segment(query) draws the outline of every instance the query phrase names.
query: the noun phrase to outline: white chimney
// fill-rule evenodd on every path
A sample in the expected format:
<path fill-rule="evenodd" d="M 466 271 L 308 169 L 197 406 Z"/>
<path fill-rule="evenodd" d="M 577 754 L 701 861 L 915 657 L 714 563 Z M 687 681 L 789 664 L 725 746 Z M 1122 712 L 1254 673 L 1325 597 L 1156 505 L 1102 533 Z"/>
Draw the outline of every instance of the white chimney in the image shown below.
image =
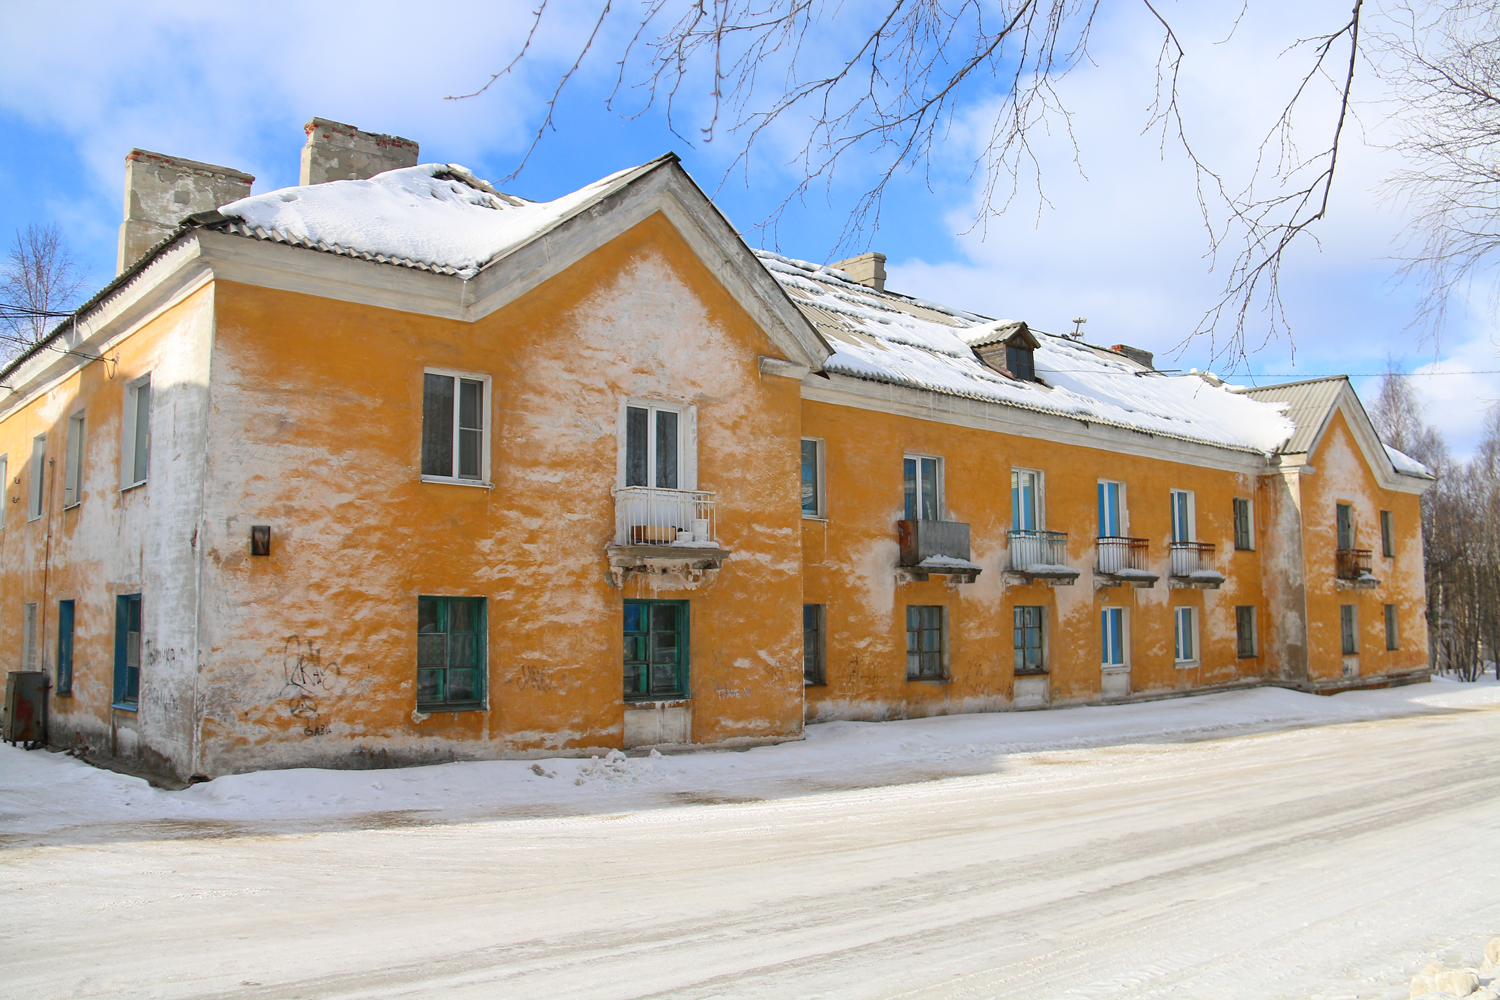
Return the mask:
<path fill-rule="evenodd" d="M 120 232 L 116 273 L 122 273 L 151 247 L 174 231 L 184 218 L 195 213 L 211 210 L 249 195 L 255 177 L 235 169 L 133 148 L 126 158 L 124 218 Z"/>
<path fill-rule="evenodd" d="M 415 166 L 418 161 L 419 145 L 415 141 L 396 136 L 366 132 L 349 125 L 315 117 L 305 124 L 307 139 L 301 153 L 300 185 L 325 183 L 329 181 L 366 179 L 387 170 Z"/>

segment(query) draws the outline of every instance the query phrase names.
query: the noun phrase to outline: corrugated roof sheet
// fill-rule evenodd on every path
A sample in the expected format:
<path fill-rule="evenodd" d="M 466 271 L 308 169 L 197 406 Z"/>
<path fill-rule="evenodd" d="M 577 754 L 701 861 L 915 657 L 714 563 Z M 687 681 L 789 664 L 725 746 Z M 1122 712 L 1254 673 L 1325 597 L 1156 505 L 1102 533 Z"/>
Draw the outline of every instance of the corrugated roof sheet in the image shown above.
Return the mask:
<path fill-rule="evenodd" d="M 1287 403 L 1286 415 L 1297 427 L 1282 452 L 1289 454 L 1307 453 L 1311 448 L 1339 394 L 1348 381 L 1346 376 L 1334 376 L 1300 382 L 1234 390 L 1240 394 L 1265 402 Z"/>

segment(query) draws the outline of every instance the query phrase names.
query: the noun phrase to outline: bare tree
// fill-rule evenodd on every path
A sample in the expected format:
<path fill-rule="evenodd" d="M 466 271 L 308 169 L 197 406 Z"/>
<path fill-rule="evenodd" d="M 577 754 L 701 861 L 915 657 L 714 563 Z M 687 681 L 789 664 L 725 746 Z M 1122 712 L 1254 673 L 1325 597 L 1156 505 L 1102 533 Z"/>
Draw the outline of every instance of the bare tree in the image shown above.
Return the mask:
<path fill-rule="evenodd" d="M 68 315 L 67 309 L 82 285 L 83 277 L 79 264 L 62 241 L 57 226 L 30 224 L 24 231 L 18 230 L 0 273 L 0 322 L 5 328 L 0 334 L 0 355 L 8 359 L 42 340 L 55 320 Z"/>
<path fill-rule="evenodd" d="M 594 47 L 606 48 L 618 71 L 607 103 L 617 109 L 628 94 L 640 95 L 641 105 L 625 110 L 631 117 L 660 102 L 672 130 L 708 143 L 726 136 L 737 145 L 730 172 L 749 172 L 756 147 L 792 135 L 801 178 L 759 226 L 774 247 L 778 222 L 816 187 L 831 185 L 836 169 L 858 169 L 868 182 L 849 212 L 835 254 L 865 243 L 880 221 L 882 200 L 897 173 L 930 174 L 932 159 L 957 117 L 993 100 L 988 137 L 973 167 L 983 182 L 978 225 L 1010 208 L 1023 186 L 1034 183 L 1037 206 L 1045 204 L 1037 137 L 1058 132 L 1081 157 L 1058 83 L 1090 58 L 1089 43 L 1101 5 L 1099 0 L 889 0 L 855 6 L 827 0 L 647 0 L 631 5 L 592 0 L 588 36 L 557 81 L 518 173 L 556 121 L 559 100 Z M 1136 0 L 1160 28 L 1156 99 L 1142 123 L 1184 151 L 1196 173 L 1198 199 L 1213 256 L 1230 257 L 1222 297 L 1206 311 L 1198 332 L 1218 335 L 1215 356 L 1243 357 L 1247 325 L 1265 315 L 1269 333 L 1285 328 L 1279 277 L 1285 255 L 1326 217 L 1361 50 L 1362 0 L 1350 0 L 1349 13 L 1312 38 L 1290 39 L 1289 51 L 1303 55 L 1290 99 L 1261 142 L 1261 155 L 1247 184 L 1231 190 L 1221 172 L 1195 154 L 1181 108 L 1179 85 L 1188 51 L 1154 0 Z M 1330 91 L 1337 111 L 1323 138 L 1312 144 L 1294 142 L 1294 122 L 1319 91 Z M 482 93 L 523 61 L 549 12 L 549 0 L 540 0 L 530 30 L 515 57 L 466 99 Z M 624 21 L 622 32 L 609 31 L 611 17 Z"/>

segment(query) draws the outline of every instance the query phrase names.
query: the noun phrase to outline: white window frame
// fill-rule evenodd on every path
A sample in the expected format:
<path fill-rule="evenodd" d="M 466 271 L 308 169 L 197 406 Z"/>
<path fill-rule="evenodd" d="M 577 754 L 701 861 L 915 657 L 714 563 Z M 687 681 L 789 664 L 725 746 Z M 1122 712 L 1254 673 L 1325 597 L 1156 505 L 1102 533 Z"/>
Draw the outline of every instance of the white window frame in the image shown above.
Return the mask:
<path fill-rule="evenodd" d="M 127 384 L 122 414 L 121 479 L 120 490 L 127 490 L 144 484 L 149 478 L 151 442 L 150 433 L 151 413 L 155 406 L 155 395 L 152 385 L 152 373 L 147 373 Z M 139 479 L 135 475 L 135 452 L 138 438 L 143 432 L 146 438 L 145 455 L 145 468 Z M 147 402 L 146 428 L 139 427 L 138 395 L 143 387 L 150 395 Z"/>
<path fill-rule="evenodd" d="M 1189 605 L 1173 606 L 1174 640 L 1174 662 L 1179 667 L 1197 666 L 1201 661 L 1201 634 L 1199 609 Z M 1186 620 L 1188 633 L 1186 647 L 1183 641 L 1183 624 Z"/>
<path fill-rule="evenodd" d="M 1015 502 L 1018 474 L 1029 474 L 1035 477 L 1033 495 L 1034 515 L 1035 525 L 1029 530 L 1046 531 L 1045 478 L 1041 470 L 1013 466 L 1011 470 L 1012 488 L 1012 511 L 1011 526 L 1012 530 L 1020 530 L 1017 520 Z"/>
<path fill-rule="evenodd" d="M 32 521 L 40 519 L 45 511 L 45 501 L 46 433 L 33 437 L 31 458 L 28 464 L 30 477 L 28 485 L 27 520 Z"/>
<path fill-rule="evenodd" d="M 1119 535 L 1107 536 L 1099 533 L 1103 526 L 1096 524 L 1096 537 L 1129 537 L 1128 496 L 1126 482 L 1100 478 L 1102 479 L 1097 480 L 1096 491 L 1096 509 L 1097 507 L 1097 485 L 1114 485 L 1118 487 L 1118 505 Z"/>
<path fill-rule="evenodd" d="M 697 429 L 696 406 L 645 397 L 625 397 L 620 400 L 617 415 L 617 456 L 616 487 L 626 487 L 628 438 L 628 411 L 630 407 L 644 408 L 651 412 L 668 411 L 678 414 L 679 481 L 676 490 L 697 490 Z M 653 478 L 656 465 L 655 438 L 655 416 L 648 416 L 648 449 L 647 468 Z"/>
<path fill-rule="evenodd" d="M 64 510 L 76 506 L 81 502 L 83 493 L 84 467 L 85 411 L 80 409 L 69 417 L 66 447 Z"/>
<path fill-rule="evenodd" d="M 1240 551 L 1256 551 L 1256 544 L 1255 506 L 1253 498 L 1243 497 L 1234 497 L 1232 501 L 1231 518 L 1231 545 Z M 1242 501 L 1246 506 L 1247 516 L 1247 536 L 1248 546 L 1242 550 L 1233 544 L 1237 539 L 1233 536 L 1235 531 L 1233 505 Z"/>
<path fill-rule="evenodd" d="M 1173 488 L 1169 492 L 1170 537 L 1172 542 L 1197 542 L 1196 523 L 1196 508 L 1194 491 Z M 1185 537 L 1178 537 L 1178 525 L 1179 498 L 1185 498 L 1182 505 L 1185 510 Z"/>
<path fill-rule="evenodd" d="M 1127 670 L 1131 668 L 1130 611 L 1128 607 L 1106 605 L 1100 607 L 1101 619 L 1101 667 L 1104 671 Z M 1112 662 L 1107 659 L 1109 652 L 1107 640 L 1108 631 L 1105 626 L 1105 614 L 1118 611 L 1120 619 L 1120 662 Z"/>
<path fill-rule="evenodd" d="M 801 504 L 801 473 L 802 465 L 801 444 L 814 443 L 816 450 L 816 513 L 810 513 L 802 507 L 802 515 L 804 519 L 827 520 L 825 459 L 826 443 L 824 439 L 819 438 L 801 437 L 799 444 L 798 482 L 799 490 L 799 508 Z"/>
<path fill-rule="evenodd" d="M 479 478 L 464 478 L 456 475 L 440 476 L 422 473 L 422 445 L 425 434 L 425 426 L 417 438 L 417 467 L 421 481 L 493 489 L 491 478 L 491 443 L 494 406 L 491 377 L 483 374 L 435 367 L 425 367 L 422 371 L 421 397 L 424 401 L 420 411 L 425 422 L 425 375 L 432 374 L 455 379 L 453 424 L 452 463 L 451 469 L 455 469 L 459 461 L 461 429 L 459 425 L 459 408 L 461 404 L 460 380 L 477 381 L 483 384 L 484 400 L 481 409 L 481 449 Z"/>
<path fill-rule="evenodd" d="M 921 461 L 926 460 L 935 461 L 935 480 L 934 503 L 938 521 L 946 520 L 945 473 L 945 463 L 943 457 L 922 453 L 904 452 L 902 458 L 902 518 L 905 518 L 905 500 L 904 465 L 907 460 L 917 460 L 917 487 L 916 512 L 920 521 L 921 473 Z"/>

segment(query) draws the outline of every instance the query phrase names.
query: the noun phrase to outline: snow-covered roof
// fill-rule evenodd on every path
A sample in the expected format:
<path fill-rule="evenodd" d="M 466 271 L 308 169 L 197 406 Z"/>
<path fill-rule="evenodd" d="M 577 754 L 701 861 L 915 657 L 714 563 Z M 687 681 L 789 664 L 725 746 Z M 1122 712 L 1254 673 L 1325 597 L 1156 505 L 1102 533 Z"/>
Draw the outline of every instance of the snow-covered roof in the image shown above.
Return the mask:
<path fill-rule="evenodd" d="M 1408 475 L 1421 476 L 1433 476 L 1432 471 L 1423 463 L 1388 445 L 1382 445 L 1397 471 Z"/>
<path fill-rule="evenodd" d="M 836 352 L 824 364 L 825 370 L 854 377 L 994 402 L 1104 425 L 1268 455 L 1278 450 L 1296 429 L 1279 406 L 1259 402 L 1211 384 L 1196 375 L 1170 376 L 1157 373 L 1123 356 L 1068 339 L 1032 331 L 1040 345 L 1034 355 L 1036 373 L 1045 384 L 1010 379 L 981 363 L 972 346 L 994 343 L 1022 326 L 1015 320 L 997 320 L 864 286 L 836 269 L 757 251 L 757 255 Z"/>
<path fill-rule="evenodd" d="M 229 232 L 330 252 L 468 277 L 488 263 L 521 246 L 611 194 L 662 161 L 658 160 L 619 172 L 550 202 L 534 202 L 504 194 L 456 164 L 425 164 L 384 172 L 366 180 L 345 180 L 281 189 L 231 202 L 218 210 L 228 221 L 220 225 Z"/>

